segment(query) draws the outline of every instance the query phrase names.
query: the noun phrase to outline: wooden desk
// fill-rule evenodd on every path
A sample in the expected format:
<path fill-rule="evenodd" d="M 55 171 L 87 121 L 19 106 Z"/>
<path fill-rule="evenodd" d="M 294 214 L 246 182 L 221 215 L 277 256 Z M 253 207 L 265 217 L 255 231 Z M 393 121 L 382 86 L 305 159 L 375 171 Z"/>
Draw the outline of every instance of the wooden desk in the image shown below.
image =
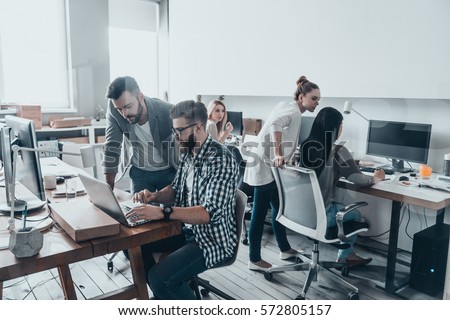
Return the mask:
<path fill-rule="evenodd" d="M 140 246 L 147 243 L 179 234 L 181 230 L 181 223 L 174 221 L 167 222 L 156 221 L 132 228 L 122 226 L 118 235 L 76 243 L 62 230 L 58 232 L 48 231 L 44 232 L 44 245 L 38 255 L 28 258 L 17 258 L 8 250 L 0 250 L 0 301 L 2 298 L 4 281 L 57 267 L 60 277 L 65 299 L 77 299 L 70 271 L 69 264 L 129 248 L 133 285 L 93 298 L 97 299 L 129 299 L 133 298 L 148 299 L 148 293 Z"/>
<path fill-rule="evenodd" d="M 385 276 L 385 284 L 383 288 L 387 293 L 394 294 L 402 287 L 407 284 L 409 279 L 397 283 L 395 278 L 397 259 L 397 250 L 401 208 L 403 203 L 410 204 L 437 211 L 436 224 L 443 223 L 444 219 L 445 208 L 450 204 L 450 193 L 427 188 L 409 187 L 405 187 L 398 184 L 396 179 L 395 181 L 383 181 L 371 187 L 359 187 L 345 181 L 339 181 L 338 187 L 390 200 L 392 200 L 390 227 L 386 273 Z"/>
<path fill-rule="evenodd" d="M 92 245 L 88 242 L 75 243 L 64 231 L 58 232 L 47 231 L 44 235 L 44 243 L 42 248 L 37 256 L 28 258 L 16 258 L 8 249 L 0 250 L 0 301 L 2 298 L 4 281 L 54 268 L 57 268 L 61 281 L 65 299 L 77 299 L 70 272 L 69 264 L 88 259 L 93 257 Z"/>

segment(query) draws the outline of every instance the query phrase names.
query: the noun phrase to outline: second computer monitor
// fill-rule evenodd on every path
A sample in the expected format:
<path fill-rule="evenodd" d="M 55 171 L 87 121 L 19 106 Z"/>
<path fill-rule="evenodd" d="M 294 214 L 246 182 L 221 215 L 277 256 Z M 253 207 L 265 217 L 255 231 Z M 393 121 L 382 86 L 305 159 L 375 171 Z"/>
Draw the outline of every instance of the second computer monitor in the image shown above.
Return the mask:
<path fill-rule="evenodd" d="M 392 161 L 394 171 L 405 172 L 410 170 L 403 167 L 403 161 L 412 162 L 422 164 L 427 164 L 429 149 L 432 124 L 413 123 L 375 120 L 369 120 L 369 129 L 367 139 L 367 145 L 366 154 L 383 157 L 393 160 Z"/>
<path fill-rule="evenodd" d="M 243 114 L 242 112 L 232 111 L 227 111 L 227 120 L 229 123 L 230 121 L 233 126 L 233 130 L 231 133 L 235 135 L 242 136 L 243 134 Z"/>

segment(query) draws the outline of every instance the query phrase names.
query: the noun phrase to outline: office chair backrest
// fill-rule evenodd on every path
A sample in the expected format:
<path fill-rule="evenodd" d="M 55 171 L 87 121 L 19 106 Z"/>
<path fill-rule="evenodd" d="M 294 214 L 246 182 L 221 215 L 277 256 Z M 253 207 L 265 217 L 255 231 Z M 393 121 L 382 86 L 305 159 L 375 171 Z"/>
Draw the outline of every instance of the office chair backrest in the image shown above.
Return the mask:
<path fill-rule="evenodd" d="M 278 221 L 290 229 L 304 235 L 324 242 L 328 242 L 325 238 L 327 227 L 327 221 L 325 208 L 321 191 L 315 172 L 310 169 L 286 165 L 284 168 L 277 168 L 273 167 L 272 169 L 278 190 L 280 202 L 279 211 L 277 217 Z"/>
<path fill-rule="evenodd" d="M 236 220 L 237 236 L 238 242 L 235 247 L 233 257 L 229 259 L 226 263 L 226 265 L 231 265 L 236 259 L 239 246 L 239 240 L 241 237 L 243 226 L 243 222 L 247 200 L 247 197 L 245 193 L 240 190 L 236 190 L 236 203 L 235 210 Z"/>
<path fill-rule="evenodd" d="M 237 183 L 237 188 L 242 191 L 248 196 L 246 197 L 253 197 L 253 187 L 249 185 L 243 181 L 245 171 L 246 163 L 242 156 L 241 152 L 239 148 L 235 146 L 227 146 L 228 150 L 229 149 L 239 166 L 239 175 Z"/>

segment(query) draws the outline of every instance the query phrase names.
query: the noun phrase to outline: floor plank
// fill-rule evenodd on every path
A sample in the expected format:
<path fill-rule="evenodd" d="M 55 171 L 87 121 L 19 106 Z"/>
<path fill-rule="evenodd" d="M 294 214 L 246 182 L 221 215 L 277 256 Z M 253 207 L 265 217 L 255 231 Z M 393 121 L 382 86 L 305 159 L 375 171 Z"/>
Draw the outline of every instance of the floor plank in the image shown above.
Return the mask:
<path fill-rule="evenodd" d="M 249 270 L 247 265 L 248 261 L 248 247 L 241 243 L 237 259 L 231 266 L 208 270 L 201 275 L 202 278 L 208 280 L 219 289 L 236 298 L 246 300 L 272 300 L 293 299 L 301 292 L 306 276 L 306 271 L 291 271 L 274 274 L 272 281 L 267 281 L 262 273 Z M 127 258 L 121 252 L 113 259 L 113 272 L 107 271 L 107 262 L 110 255 L 96 258 L 70 265 L 78 299 L 88 299 L 132 283 L 132 276 Z M 372 264 L 364 267 L 352 269 L 349 276 L 344 279 L 358 287 L 360 300 L 394 300 L 400 297 L 388 294 L 375 286 L 384 280 L 386 261 L 386 246 L 369 238 L 360 238 L 355 246 L 355 250 L 359 255 L 373 258 Z M 56 269 L 55 269 L 4 282 L 3 299 L 17 299 L 58 300 L 64 298 Z M 336 280 L 333 276 L 321 271 L 317 282 L 313 282 L 305 298 L 315 300 L 324 300 L 347 299 L 347 295 L 350 289 Z M 274 236 L 265 232 L 263 237 L 261 253 L 263 258 L 269 262 L 278 265 L 293 262 L 279 260 L 279 251 Z M 298 249 L 304 249 L 307 253 L 311 250 L 312 242 L 306 238 L 288 231 L 288 236 L 292 247 Z M 439 295 L 432 297 L 407 287 L 399 292 L 406 298 L 419 300 L 428 299 L 441 299 Z M 337 249 L 329 245 L 320 244 L 320 259 L 332 260 L 336 259 Z M 399 252 L 399 257 L 408 262 L 411 258 L 409 253 Z M 408 275 L 408 268 L 398 265 L 398 270 L 404 275 Z M 213 293 L 205 299 L 219 299 Z M 148 294 L 152 296 L 150 289 Z"/>

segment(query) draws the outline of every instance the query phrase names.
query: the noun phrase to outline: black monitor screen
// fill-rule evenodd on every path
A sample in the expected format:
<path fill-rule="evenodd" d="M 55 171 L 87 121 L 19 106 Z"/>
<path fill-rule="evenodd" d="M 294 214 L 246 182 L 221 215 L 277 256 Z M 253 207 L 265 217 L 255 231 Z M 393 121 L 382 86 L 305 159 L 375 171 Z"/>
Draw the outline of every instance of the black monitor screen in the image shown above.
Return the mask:
<path fill-rule="evenodd" d="M 235 135 L 242 136 L 243 134 L 243 113 L 241 112 L 231 111 L 227 111 L 227 120 L 229 123 L 230 121 L 233 126 L 233 130 L 231 133 Z"/>
<path fill-rule="evenodd" d="M 309 135 L 312 127 L 312 125 L 315 119 L 315 117 L 311 117 L 303 116 L 301 118 L 301 124 L 300 128 L 299 139 L 298 143 L 300 146 L 302 142 L 308 138 Z"/>
<path fill-rule="evenodd" d="M 409 161 L 423 164 L 427 163 L 431 133 L 431 124 L 426 124 L 386 121 L 374 120 L 370 120 L 367 141 L 367 154 L 389 158 L 393 160 L 394 169 L 397 169 L 395 165 L 400 160 Z"/>

